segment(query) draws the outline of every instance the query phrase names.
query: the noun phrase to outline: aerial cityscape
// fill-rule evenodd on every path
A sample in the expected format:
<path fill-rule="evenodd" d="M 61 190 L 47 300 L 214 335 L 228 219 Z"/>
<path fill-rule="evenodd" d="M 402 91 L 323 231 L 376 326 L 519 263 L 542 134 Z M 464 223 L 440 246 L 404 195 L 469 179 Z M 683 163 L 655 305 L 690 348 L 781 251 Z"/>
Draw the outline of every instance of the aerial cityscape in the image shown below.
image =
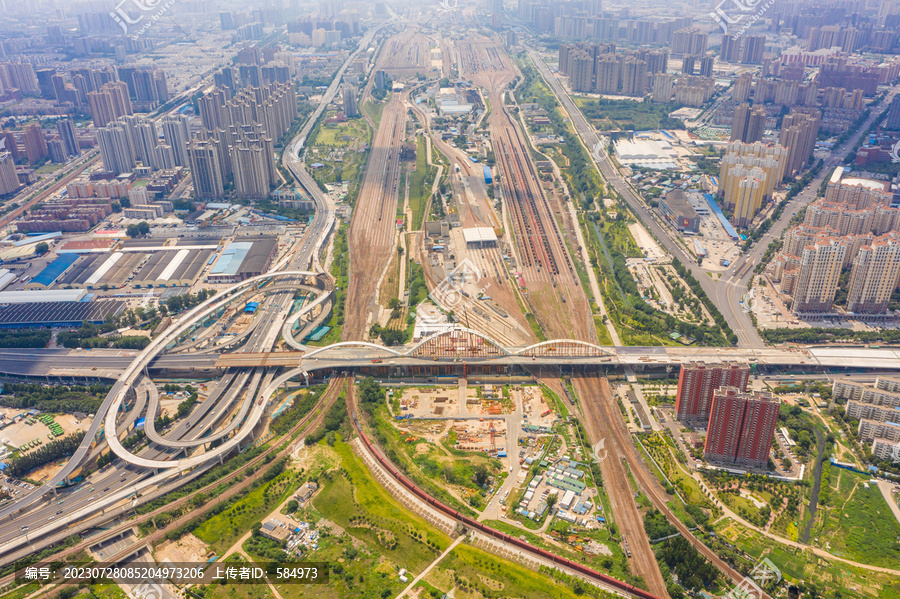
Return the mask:
<path fill-rule="evenodd" d="M 900 0 L 36 0 L 0 4 L 0 599 L 556 599 L 633 597 L 643 599 L 895 599 L 900 597 Z"/>

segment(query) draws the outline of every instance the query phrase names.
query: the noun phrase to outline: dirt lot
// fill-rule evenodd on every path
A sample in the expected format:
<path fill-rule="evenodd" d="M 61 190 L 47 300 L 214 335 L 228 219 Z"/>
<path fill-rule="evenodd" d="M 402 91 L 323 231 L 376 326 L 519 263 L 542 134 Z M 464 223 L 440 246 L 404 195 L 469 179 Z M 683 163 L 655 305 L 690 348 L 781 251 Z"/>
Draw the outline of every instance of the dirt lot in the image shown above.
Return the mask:
<path fill-rule="evenodd" d="M 30 425 L 26 424 L 24 418 L 0 431 L 0 439 L 5 443 L 18 447 L 24 445 L 33 440 L 39 439 L 45 444 L 52 440 L 48 437 L 50 430 L 44 423 L 37 421 Z M 66 435 L 79 431 L 87 430 L 91 422 L 89 418 L 78 421 L 74 416 L 66 414 L 54 414 L 54 419 L 62 428 Z M 6 416 L 6 421 L 28 410 L 17 410 L 9 408 L 3 408 L 0 412 Z"/>
<path fill-rule="evenodd" d="M 539 387 L 529 386 L 528 387 L 514 388 L 512 391 L 514 399 L 520 396 L 524 414 L 527 419 L 528 423 L 538 426 L 550 427 L 556 418 L 556 413 L 552 411 L 542 391 Z M 549 411 L 546 416 L 541 416 Z"/>
<path fill-rule="evenodd" d="M 175 563 L 201 563 L 205 562 L 210 552 L 206 544 L 189 532 L 176 541 L 166 541 L 156 547 L 155 552 L 155 558 L 159 564 L 167 559 Z"/>
<path fill-rule="evenodd" d="M 448 417 L 460 415 L 459 392 L 458 388 L 435 388 L 418 388 L 404 389 L 400 400 L 401 414 L 411 415 L 416 418 L 425 417 Z M 477 391 L 473 388 L 466 393 L 466 398 L 477 399 Z"/>
<path fill-rule="evenodd" d="M 640 223 L 633 223 L 628 226 L 629 230 L 646 258 L 657 262 L 671 260 L 671 256 L 660 247 L 655 240 Z"/>

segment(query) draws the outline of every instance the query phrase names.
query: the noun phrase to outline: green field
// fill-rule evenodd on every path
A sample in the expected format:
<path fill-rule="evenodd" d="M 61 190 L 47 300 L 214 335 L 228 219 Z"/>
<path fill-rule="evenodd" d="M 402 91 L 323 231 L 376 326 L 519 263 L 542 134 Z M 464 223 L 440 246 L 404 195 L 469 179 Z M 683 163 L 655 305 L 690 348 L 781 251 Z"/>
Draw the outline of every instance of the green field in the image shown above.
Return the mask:
<path fill-rule="evenodd" d="M 517 564 L 502 561 L 487 552 L 469 545 L 460 544 L 441 563 L 437 572 L 433 571 L 425 578 L 429 583 L 444 591 L 449 591 L 451 585 L 456 587 L 455 597 L 465 599 L 481 597 L 541 599 L 545 598 L 564 599 L 573 599 L 580 596 L 613 597 L 613 595 L 582 583 L 564 584 L 553 579 L 546 573 L 535 572 Z"/>
<path fill-rule="evenodd" d="M 331 273 L 335 281 L 334 302 L 330 318 L 323 324 L 331 328 L 320 341 L 310 341 L 308 345 L 323 347 L 337 342 L 341 340 L 344 317 L 344 309 L 349 277 L 349 256 L 347 240 L 348 225 L 342 224 L 335 233 L 333 245 L 333 260 L 331 266 Z"/>
<path fill-rule="evenodd" d="M 669 114 L 680 107 L 673 104 L 662 104 L 647 102 L 643 102 L 639 100 L 595 99 L 583 97 L 574 97 L 575 102 L 590 122 L 599 129 L 604 130 L 610 129 L 639 130 L 683 128 L 681 121 L 669 118 Z"/>
<path fill-rule="evenodd" d="M 371 142 L 371 132 L 367 123 L 361 119 L 350 119 L 344 122 L 325 123 L 323 118 L 313 130 L 307 144 L 308 148 L 306 158 L 308 164 L 321 163 L 322 167 L 309 169 L 312 176 L 320 185 L 331 184 L 338 184 L 344 181 L 349 182 L 348 193 L 351 203 L 357 193 L 368 154 L 365 150 Z M 332 117 L 335 113 L 331 112 L 324 115 L 325 118 Z"/>
<path fill-rule="evenodd" d="M 229 549 L 240 537 L 251 529 L 253 525 L 267 515 L 290 496 L 299 486 L 299 475 L 294 471 L 286 470 L 267 483 L 261 485 L 226 510 L 208 519 L 193 531 L 194 535 L 205 542 L 220 555 Z"/>
<path fill-rule="evenodd" d="M 900 570 L 900 525 L 876 484 L 864 486 L 870 477 L 844 470 L 830 467 L 829 493 L 825 494 L 826 504 L 820 508 L 811 543 L 841 557 L 863 563 Z"/>
<path fill-rule="evenodd" d="M 423 136 L 417 136 L 416 169 L 411 172 L 409 186 L 409 206 L 412 213 L 412 221 L 409 226 L 411 230 L 420 230 L 424 225 L 424 217 L 427 204 L 431 194 L 431 189 L 437 167 L 430 167 L 427 163 L 426 143 Z"/>
<path fill-rule="evenodd" d="M 752 560 L 744 565 L 749 569 L 757 559 L 768 558 L 781 570 L 786 580 L 792 583 L 802 582 L 815 585 L 821 597 L 833 598 L 838 597 L 858 599 L 877 597 L 881 599 L 893 599 L 900 596 L 900 580 L 891 575 L 855 567 L 836 560 L 827 560 L 814 555 L 811 551 L 788 547 L 771 540 L 727 518 L 717 522 L 716 533 L 720 538 L 726 539 L 751 556 Z"/>
<path fill-rule="evenodd" d="M 384 102 L 366 101 L 362 107 L 362 112 L 372 120 L 376 132 L 380 124 L 384 108 L 389 100 L 389 96 Z"/>
<path fill-rule="evenodd" d="M 47 163 L 36 169 L 35 172 L 37 174 L 49 174 L 53 173 L 62 168 L 63 164 Z"/>

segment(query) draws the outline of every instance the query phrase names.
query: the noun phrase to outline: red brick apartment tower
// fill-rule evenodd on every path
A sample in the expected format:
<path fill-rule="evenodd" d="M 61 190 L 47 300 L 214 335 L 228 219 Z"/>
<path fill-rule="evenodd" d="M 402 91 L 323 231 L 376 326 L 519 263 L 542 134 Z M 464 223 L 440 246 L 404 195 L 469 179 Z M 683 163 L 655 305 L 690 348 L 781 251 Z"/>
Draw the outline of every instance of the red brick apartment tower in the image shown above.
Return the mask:
<path fill-rule="evenodd" d="M 741 364 L 729 363 L 710 365 L 702 363 L 683 364 L 680 371 L 676 404 L 676 419 L 689 426 L 704 426 L 708 423 L 713 394 L 716 389 L 726 386 L 735 387 L 742 391 L 746 391 L 750 375 L 750 366 Z"/>
<path fill-rule="evenodd" d="M 712 406 L 704 450 L 704 459 L 712 462 L 761 469 L 766 469 L 770 449 L 774 438 L 781 401 L 767 393 L 754 392 L 750 393 L 742 392 L 736 387 L 723 387 L 714 392 Z"/>

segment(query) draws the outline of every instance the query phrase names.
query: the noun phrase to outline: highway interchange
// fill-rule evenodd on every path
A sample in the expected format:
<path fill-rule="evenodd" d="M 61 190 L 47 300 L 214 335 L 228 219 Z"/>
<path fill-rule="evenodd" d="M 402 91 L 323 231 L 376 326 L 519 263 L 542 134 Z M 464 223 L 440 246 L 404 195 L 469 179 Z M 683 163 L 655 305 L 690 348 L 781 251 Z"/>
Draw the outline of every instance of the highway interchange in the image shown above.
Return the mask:
<path fill-rule="evenodd" d="M 235 285 L 191 310 L 144 351 L 0 350 L 0 373 L 29 377 L 58 376 L 104 377 L 117 379 L 87 432 L 86 440 L 65 467 L 50 482 L 0 509 L 0 564 L 25 547 L 37 547 L 66 526 L 105 519 L 96 513 L 128 504 L 132 496 L 160 493 L 189 474 L 192 478 L 250 440 L 267 410 L 269 397 L 285 382 L 309 371 L 371 367 L 373 361 L 414 366 L 459 360 L 418 355 L 415 345 L 395 351 L 357 343 L 319 349 L 276 377 L 273 370 L 255 366 L 228 369 L 209 387 L 207 398 L 190 415 L 165 432 L 157 431 L 152 421 L 159 405 L 158 390 L 147 374 L 150 369 L 215 371 L 221 353 L 236 344 L 234 340 L 194 353 L 163 355 L 167 345 L 179 341 L 190 328 L 255 286 L 273 279 L 277 283 L 260 304 L 254 323 L 235 353 L 258 354 L 272 351 L 280 333 L 294 348 L 309 351 L 290 334 L 292 324 L 300 315 L 289 314 L 296 294 L 290 289 L 320 272 L 319 255 L 335 225 L 334 205 L 308 174 L 299 155 L 316 119 L 336 95 L 343 70 L 373 41 L 378 29 L 371 29 L 335 78 L 312 117 L 285 153 L 284 163 L 317 204 L 316 216 L 304 235 L 267 274 Z M 825 172 L 790 203 L 774 227 L 730 270 L 725 286 L 708 279 L 682 252 L 601 150 L 597 134 L 535 51 L 528 52 L 569 113 L 578 132 L 593 156 L 598 168 L 667 249 L 698 273 L 696 277 L 738 335 L 740 348 L 599 348 L 591 355 L 550 355 L 523 348 L 504 348 L 503 355 L 488 357 L 471 356 L 468 360 L 522 367 L 608 363 L 609 368 L 622 366 L 664 368 L 692 359 L 744 359 L 767 365 L 814 370 L 853 366 L 862 369 L 900 370 L 900 355 L 890 350 L 767 349 L 738 302 L 752 272 L 743 266 L 756 263 L 770 241 L 780 234 L 797 208 L 811 200 Z M 121 459 L 91 475 L 90 480 L 59 491 L 57 485 L 74 474 L 95 450 L 92 442 L 102 428 L 111 450 Z M 133 454 L 121 442 L 144 411 L 147 415 L 144 430 L 151 444 Z M 859 133 L 825 161 L 829 168 L 839 162 L 857 140 Z M 190 451 L 223 440 L 219 446 L 200 453 Z M 329 294 L 322 294 L 313 304 L 319 306 Z M 309 304 L 303 314 L 313 312 Z"/>

